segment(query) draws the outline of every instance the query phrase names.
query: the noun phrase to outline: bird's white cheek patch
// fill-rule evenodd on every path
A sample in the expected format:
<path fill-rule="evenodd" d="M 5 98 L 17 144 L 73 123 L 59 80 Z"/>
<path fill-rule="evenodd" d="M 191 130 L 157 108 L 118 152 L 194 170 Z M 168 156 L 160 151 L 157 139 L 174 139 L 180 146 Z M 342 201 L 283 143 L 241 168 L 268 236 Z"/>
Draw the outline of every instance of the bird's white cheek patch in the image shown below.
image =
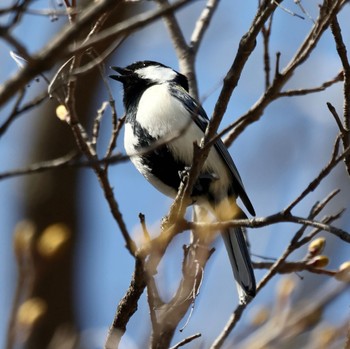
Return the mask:
<path fill-rule="evenodd" d="M 158 83 L 164 83 L 171 80 L 175 79 L 177 74 L 171 69 L 166 67 L 156 66 L 150 66 L 142 68 L 141 68 L 135 71 L 141 78 L 145 79 L 149 79 Z"/>

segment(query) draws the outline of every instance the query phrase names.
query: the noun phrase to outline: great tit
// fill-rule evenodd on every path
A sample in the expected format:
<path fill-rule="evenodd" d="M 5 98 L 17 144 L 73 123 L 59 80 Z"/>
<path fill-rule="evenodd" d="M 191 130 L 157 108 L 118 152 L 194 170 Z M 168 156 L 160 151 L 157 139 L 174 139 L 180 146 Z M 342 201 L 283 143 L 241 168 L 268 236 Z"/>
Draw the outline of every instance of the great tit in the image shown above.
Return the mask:
<path fill-rule="evenodd" d="M 193 159 L 193 142 L 200 144 L 209 121 L 204 109 L 189 93 L 189 87 L 187 78 L 175 70 L 160 63 L 152 61 L 139 61 L 124 68 L 116 67 L 111 68 L 119 74 L 110 77 L 123 83 L 124 93 L 123 99 L 126 117 L 124 143 L 126 152 L 137 169 L 154 187 L 167 196 L 174 198 L 183 179 L 182 174 L 191 166 Z M 251 215 L 255 215 L 254 209 L 246 193 L 239 173 L 227 149 L 221 139 L 218 139 L 212 147 L 201 171 L 197 181 L 193 188 L 192 197 L 194 205 L 210 212 L 220 221 L 247 217 L 235 202 L 239 196 Z M 250 298 L 254 297 L 256 292 L 256 284 L 244 230 L 238 227 L 221 232 L 231 264 L 239 295 L 240 303 L 244 303 Z"/>

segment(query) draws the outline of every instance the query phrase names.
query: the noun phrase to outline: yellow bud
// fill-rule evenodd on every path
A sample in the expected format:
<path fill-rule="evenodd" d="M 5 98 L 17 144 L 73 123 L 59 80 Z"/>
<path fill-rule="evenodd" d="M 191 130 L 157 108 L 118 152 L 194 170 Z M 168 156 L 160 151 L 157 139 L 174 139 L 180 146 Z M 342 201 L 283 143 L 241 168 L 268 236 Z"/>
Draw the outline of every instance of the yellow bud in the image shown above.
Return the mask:
<path fill-rule="evenodd" d="M 54 224 L 47 227 L 43 232 L 38 240 L 37 245 L 38 252 L 44 257 L 51 257 L 57 253 L 64 245 L 70 238 L 71 234 L 70 230 L 66 225 L 58 223 L 59 224 Z"/>
<path fill-rule="evenodd" d="M 47 310 L 47 305 L 45 301 L 40 298 L 31 298 L 24 302 L 19 308 L 17 312 L 17 322 L 21 325 L 27 327 L 32 327 L 38 320 L 44 316 Z"/>
<path fill-rule="evenodd" d="M 319 255 L 321 256 L 316 256 L 314 257 L 306 263 L 307 265 L 312 267 L 321 269 L 325 267 L 329 264 L 329 259 L 328 257 L 324 255 Z"/>
<path fill-rule="evenodd" d="M 35 232 L 35 227 L 33 223 L 29 221 L 22 221 L 16 225 L 13 238 L 13 244 L 15 253 L 17 257 L 21 256 L 29 251 L 31 245 L 33 241 L 33 239 Z"/>
<path fill-rule="evenodd" d="M 56 116 L 62 121 L 66 121 L 66 123 L 69 119 L 69 114 L 67 108 L 63 105 L 58 105 L 56 109 Z"/>
<path fill-rule="evenodd" d="M 311 241 L 308 247 L 308 250 L 311 256 L 315 256 L 321 254 L 325 246 L 326 242 L 326 239 L 322 237 L 320 237 L 316 239 L 312 241 Z"/>
<path fill-rule="evenodd" d="M 339 266 L 339 267 L 338 271 L 335 277 L 337 280 L 341 281 L 350 282 L 350 261 L 348 261 L 343 263 Z"/>

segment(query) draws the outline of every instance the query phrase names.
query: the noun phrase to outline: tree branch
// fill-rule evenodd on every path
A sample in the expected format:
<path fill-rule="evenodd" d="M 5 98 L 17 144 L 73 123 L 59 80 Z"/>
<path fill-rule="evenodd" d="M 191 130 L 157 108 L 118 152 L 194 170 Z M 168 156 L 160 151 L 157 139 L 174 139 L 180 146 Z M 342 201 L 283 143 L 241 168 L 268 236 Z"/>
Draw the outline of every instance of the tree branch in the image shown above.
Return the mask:
<path fill-rule="evenodd" d="M 278 72 L 270 86 L 248 112 L 239 118 L 236 123 L 236 126 L 226 138 L 225 143 L 228 148 L 238 136 L 240 134 L 251 124 L 259 120 L 267 106 L 274 100 L 278 98 L 281 90 L 286 83 L 293 76 L 294 72 L 309 56 L 322 36 L 324 32 L 329 26 L 335 15 L 340 11 L 341 7 L 345 4 L 346 0 L 337 0 L 333 1 L 331 7 L 325 10 L 325 4 L 329 0 L 325 0 L 320 10 L 320 14 L 315 24 L 294 56 L 282 72 Z"/>

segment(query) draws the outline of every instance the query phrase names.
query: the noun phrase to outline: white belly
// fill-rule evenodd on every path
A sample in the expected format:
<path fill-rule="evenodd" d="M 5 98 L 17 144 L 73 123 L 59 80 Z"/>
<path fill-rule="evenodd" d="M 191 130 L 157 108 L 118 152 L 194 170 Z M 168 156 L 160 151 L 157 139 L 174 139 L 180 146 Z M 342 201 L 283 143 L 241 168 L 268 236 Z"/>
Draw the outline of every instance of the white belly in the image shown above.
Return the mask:
<path fill-rule="evenodd" d="M 136 116 L 136 120 L 142 128 L 147 129 L 151 136 L 161 142 L 164 138 L 169 139 L 168 146 L 176 158 L 188 166 L 192 166 L 193 156 L 193 142 L 200 144 L 203 134 L 202 130 L 191 120 L 189 113 L 181 102 L 171 96 L 166 85 L 154 85 L 146 90 L 143 94 L 140 100 Z M 143 165 L 140 158 L 136 154 L 135 146 L 139 143 L 137 138 L 133 133 L 131 125 L 127 123 L 125 126 L 125 139 L 124 143 L 126 152 L 138 170 L 159 190 L 167 195 L 172 196 L 176 195 L 176 192 L 163 184 L 152 176 L 149 169 Z M 203 167 L 203 171 L 214 173 L 220 178 L 212 184 L 218 189 L 227 190 L 227 186 L 231 178 L 226 165 L 214 148 L 212 148 L 206 161 Z M 171 189 L 171 195 L 169 195 L 170 189 Z M 148 101 L 156 101 L 151 103 Z"/>

